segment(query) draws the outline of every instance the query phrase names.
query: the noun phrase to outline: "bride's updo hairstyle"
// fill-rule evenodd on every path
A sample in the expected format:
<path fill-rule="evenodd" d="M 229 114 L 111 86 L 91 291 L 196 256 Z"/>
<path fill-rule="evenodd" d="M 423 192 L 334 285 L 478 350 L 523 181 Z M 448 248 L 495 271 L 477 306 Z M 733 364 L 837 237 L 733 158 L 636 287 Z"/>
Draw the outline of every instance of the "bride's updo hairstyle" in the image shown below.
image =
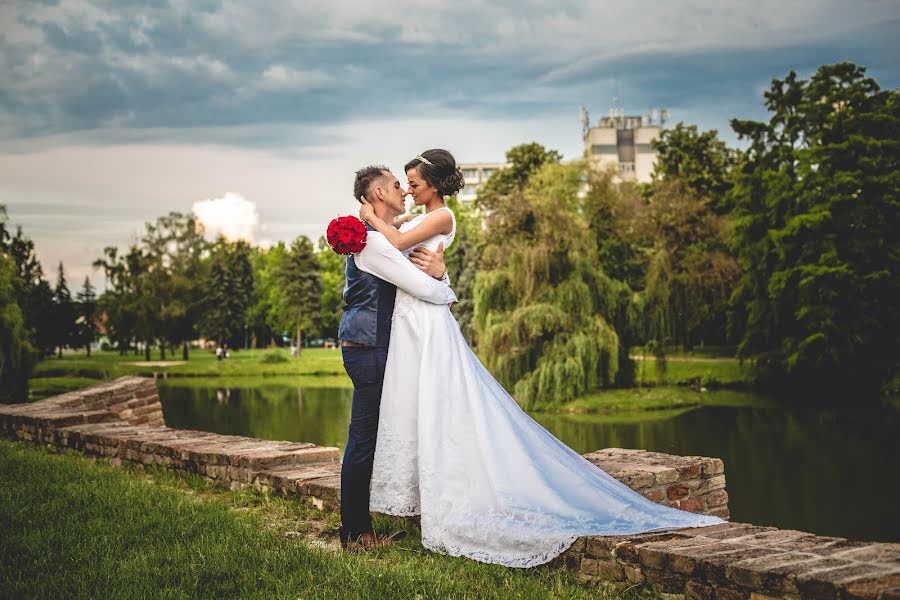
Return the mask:
<path fill-rule="evenodd" d="M 449 151 L 442 149 L 431 149 L 422 153 L 405 165 L 405 171 L 417 168 L 422 177 L 428 184 L 437 189 L 439 194 L 443 197 L 457 194 L 464 186 L 464 180 L 462 172 L 457 166 L 454 157 Z"/>

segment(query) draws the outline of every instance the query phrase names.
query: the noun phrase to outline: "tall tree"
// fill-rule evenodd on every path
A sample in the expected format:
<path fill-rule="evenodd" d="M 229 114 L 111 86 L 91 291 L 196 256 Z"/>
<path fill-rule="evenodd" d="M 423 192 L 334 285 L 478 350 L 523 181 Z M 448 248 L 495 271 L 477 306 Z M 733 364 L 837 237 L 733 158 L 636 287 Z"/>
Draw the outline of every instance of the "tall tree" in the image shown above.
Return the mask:
<path fill-rule="evenodd" d="M 736 298 L 735 325 L 742 338 L 739 355 L 755 359 L 761 381 L 829 392 L 877 386 L 890 379 L 900 357 L 900 245 L 898 239 L 900 200 L 900 92 L 883 89 L 856 64 L 823 65 L 809 80 L 802 80 L 792 71 L 782 80 L 774 80 L 764 99 L 771 118 L 766 122 L 732 120 L 732 128 L 750 144 L 734 192 L 737 220 L 737 245 L 744 274 Z"/>
<path fill-rule="evenodd" d="M 682 179 L 690 189 L 699 196 L 708 200 L 711 208 L 720 213 L 728 211 L 728 193 L 732 186 L 732 171 L 740 157 L 736 150 L 728 148 L 723 141 L 718 139 L 716 129 L 700 133 L 696 125 L 689 125 L 679 122 L 672 128 L 663 130 L 658 140 L 653 141 L 653 146 L 657 153 L 657 160 L 653 173 L 655 179 Z"/>
<path fill-rule="evenodd" d="M 87 275 L 84 280 L 83 285 L 76 297 L 77 302 L 76 305 L 77 311 L 76 326 L 74 332 L 74 344 L 85 348 L 87 356 L 90 357 L 91 349 L 91 344 L 96 340 L 97 326 L 96 328 L 97 299 L 95 291 Z"/>
<path fill-rule="evenodd" d="M 569 400 L 601 385 L 611 385 L 615 380 L 618 367 L 619 338 L 611 323 L 622 299 L 621 287 L 598 268 L 595 247 L 584 217 L 580 191 L 586 166 L 582 163 L 564 165 L 550 159 L 529 177 L 525 186 L 502 197 L 486 220 L 485 244 L 482 258 L 484 269 L 477 275 L 474 287 L 474 320 L 480 353 L 499 380 L 514 391 L 516 399 L 527 406 L 543 403 Z"/>
<path fill-rule="evenodd" d="M 54 333 L 55 345 L 58 350 L 58 358 L 62 358 L 63 347 L 71 345 L 75 328 L 76 310 L 66 281 L 63 264 L 61 261 L 58 267 L 57 282 L 53 292 L 54 302 Z"/>
<path fill-rule="evenodd" d="M 210 339 L 216 340 L 218 344 L 229 344 L 233 347 L 239 347 L 244 338 L 247 313 L 251 303 L 254 283 L 252 266 L 250 258 L 251 250 L 248 244 L 243 241 L 229 242 L 221 236 L 214 244 L 204 285 L 204 314 L 202 320 L 202 328 Z"/>
<path fill-rule="evenodd" d="M 284 254 L 282 261 L 277 270 L 279 297 L 275 311 L 284 329 L 294 330 L 298 356 L 302 342 L 302 332 L 313 328 L 320 309 L 321 287 L 319 268 L 311 241 L 305 236 L 298 236 L 292 243 L 288 252 Z"/>
<path fill-rule="evenodd" d="M 147 223 L 142 243 L 148 257 L 149 270 L 147 280 L 150 292 L 158 302 L 157 311 L 161 354 L 164 360 L 166 344 L 182 347 L 182 359 L 189 360 L 188 341 L 196 336 L 200 312 L 201 289 L 199 283 L 203 278 L 203 257 L 208 245 L 204 240 L 202 227 L 193 215 L 186 215 L 176 212 L 171 212 L 152 223 Z"/>
<path fill-rule="evenodd" d="M 4 252 L 0 252 L 0 403 L 21 402 L 27 400 L 28 388 L 28 377 L 35 362 L 35 353 L 31 344 L 22 311 L 16 300 L 17 275 L 15 262 Z"/>
<path fill-rule="evenodd" d="M 659 356 L 667 345 L 673 344 L 689 349 L 698 344 L 725 344 L 728 302 L 737 284 L 741 269 L 728 248 L 728 226 L 726 221 L 711 210 L 710 203 L 691 189 L 682 178 L 673 177 L 653 183 L 651 200 L 643 217 L 633 224 L 650 242 L 648 249 L 648 260 L 642 297 L 646 339 L 652 342 Z"/>

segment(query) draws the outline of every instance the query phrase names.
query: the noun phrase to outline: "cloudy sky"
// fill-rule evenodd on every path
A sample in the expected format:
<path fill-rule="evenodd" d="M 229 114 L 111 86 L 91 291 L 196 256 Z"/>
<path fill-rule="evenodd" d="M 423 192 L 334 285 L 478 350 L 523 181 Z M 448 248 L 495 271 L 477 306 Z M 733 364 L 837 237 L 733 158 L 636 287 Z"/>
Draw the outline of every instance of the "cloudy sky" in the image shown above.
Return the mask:
<path fill-rule="evenodd" d="M 428 147 L 446 147 L 461 161 L 500 161 L 509 146 L 535 140 L 574 159 L 582 152 L 578 106 L 585 104 L 593 121 L 607 113 L 615 96 L 628 113 L 643 114 L 651 107 L 668 107 L 672 119 L 715 129 L 731 144 L 730 117 L 763 119 L 762 90 L 792 69 L 807 77 L 820 64 L 848 60 L 864 65 L 884 88 L 900 83 L 900 0 L 744 0 L 728 2 L 685 0 L 475 2 L 420 0 L 254 2 L 180 1 L 0 2 L 0 203 L 35 242 L 46 273 L 55 277 L 56 264 L 63 259 L 71 282 L 89 275 L 102 286 L 102 277 L 89 266 L 107 244 L 123 247 L 138 238 L 145 223 L 170 211 L 195 212 L 217 229 L 264 243 L 305 234 L 317 239 L 332 216 L 356 212 L 351 191 L 353 172 L 367 163 L 384 163 L 400 173 L 406 160 Z"/>

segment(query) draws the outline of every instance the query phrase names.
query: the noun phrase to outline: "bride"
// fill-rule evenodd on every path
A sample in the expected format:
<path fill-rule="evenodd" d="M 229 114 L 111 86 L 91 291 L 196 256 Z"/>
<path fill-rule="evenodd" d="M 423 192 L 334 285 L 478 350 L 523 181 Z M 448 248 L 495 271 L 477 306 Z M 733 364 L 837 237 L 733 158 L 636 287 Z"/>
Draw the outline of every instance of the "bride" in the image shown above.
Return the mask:
<path fill-rule="evenodd" d="M 711 525 L 723 521 L 716 517 L 693 514 L 652 502 L 615 479 L 566 446 L 525 413 L 479 361 L 466 342 L 448 306 L 426 303 L 398 289 L 384 380 L 371 485 L 370 511 L 401 516 L 421 515 L 422 546 L 435 551 L 513 567 L 529 567 L 548 562 L 566 550 L 578 537 L 588 535 L 624 535 L 654 530 Z M 452 155 L 445 150 L 433 149 L 422 153 L 405 166 L 411 198 L 426 211 L 399 224 L 399 229 L 380 220 L 365 201 L 359 215 L 406 255 L 421 244 L 433 251 L 451 246 L 456 232 L 455 217 L 443 199 L 458 192 L 465 183 Z"/>

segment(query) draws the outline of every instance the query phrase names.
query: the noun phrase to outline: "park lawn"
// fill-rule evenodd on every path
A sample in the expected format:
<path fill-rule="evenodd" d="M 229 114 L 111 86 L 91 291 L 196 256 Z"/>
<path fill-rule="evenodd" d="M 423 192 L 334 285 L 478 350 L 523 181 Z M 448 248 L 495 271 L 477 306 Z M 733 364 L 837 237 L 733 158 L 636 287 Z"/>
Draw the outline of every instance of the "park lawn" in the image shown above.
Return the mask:
<path fill-rule="evenodd" d="M 76 352 L 64 354 L 62 359 L 48 357 L 38 364 L 32 377 L 80 376 L 106 380 L 125 375 L 137 375 L 148 376 L 161 375 L 214 377 L 225 376 L 293 376 L 344 375 L 341 353 L 338 349 L 304 349 L 300 357 L 292 357 L 287 349 L 265 349 L 232 351 L 230 359 L 218 361 L 213 352 L 205 350 L 191 350 L 189 361 L 182 365 L 180 352 L 166 358 L 169 365 L 144 364 L 143 355 L 137 356 L 130 354 L 122 356 L 115 352 L 94 352 L 89 359 L 84 353 Z M 151 363 L 159 362 L 159 353 L 155 351 L 151 357 Z"/>
<path fill-rule="evenodd" d="M 710 358 L 694 358 L 675 356 L 666 361 L 665 374 L 661 379 L 656 360 L 651 357 L 644 357 L 644 360 L 636 360 L 636 380 L 639 385 L 697 385 L 710 388 L 721 387 L 739 389 L 749 389 L 753 381 L 752 367 L 749 362 L 742 363 L 734 359 Z"/>
<path fill-rule="evenodd" d="M 415 532 L 396 546 L 367 553 L 343 553 L 336 544 L 337 515 L 320 513 L 300 502 L 247 490 L 236 492 L 217 488 L 197 475 L 176 475 L 157 467 L 142 470 L 135 466 L 115 468 L 77 452 L 0 439 L 0 526 L 4 535 L 0 550 L 0 598 L 280 598 L 597 598 L 618 597 L 612 592 L 583 586 L 571 572 L 551 567 L 518 570 L 430 553 L 422 548 Z M 624 597 L 645 598 L 653 596 L 648 589 L 629 589 Z M 376 520 L 378 528 L 389 528 L 384 518 Z"/>
<path fill-rule="evenodd" d="M 746 392 L 729 390 L 697 391 L 687 387 L 671 386 L 657 386 L 641 388 L 615 389 L 604 390 L 584 396 L 569 402 L 549 405 L 542 407 L 542 411 L 593 414 L 616 413 L 616 422 L 620 421 L 622 413 L 641 411 L 661 411 L 665 413 L 672 410 L 693 408 L 704 406 L 758 407 L 771 405 L 772 401 L 757 395 Z"/>

